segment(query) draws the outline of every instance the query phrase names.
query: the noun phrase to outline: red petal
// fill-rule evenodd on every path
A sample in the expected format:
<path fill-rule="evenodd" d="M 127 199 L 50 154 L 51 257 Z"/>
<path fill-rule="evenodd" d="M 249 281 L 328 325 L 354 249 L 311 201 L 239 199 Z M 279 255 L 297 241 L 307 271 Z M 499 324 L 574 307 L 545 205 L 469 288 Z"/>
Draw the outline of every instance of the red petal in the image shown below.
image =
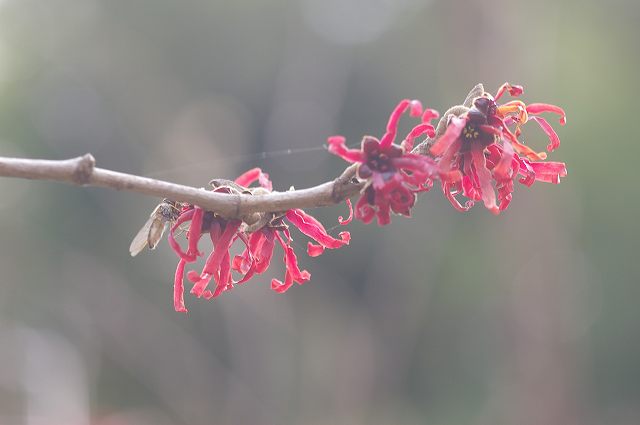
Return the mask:
<path fill-rule="evenodd" d="M 225 255 L 228 254 L 233 238 L 242 222 L 239 220 L 234 220 L 227 223 L 223 232 L 219 239 L 214 241 L 214 237 L 212 233 L 212 241 L 214 244 L 214 249 L 207 259 L 199 280 L 194 285 L 191 290 L 191 293 L 199 297 L 201 297 L 209 282 L 211 274 L 216 277 L 220 275 L 220 267 Z M 214 293 L 215 297 L 221 285 L 221 282 L 218 282 L 218 287 Z M 209 278 L 203 278 L 203 276 L 209 276 Z"/>
<path fill-rule="evenodd" d="M 431 146 L 430 150 L 431 154 L 435 156 L 439 156 L 443 154 L 449 147 L 452 143 L 458 139 L 462 130 L 465 126 L 467 121 L 465 117 L 457 117 L 453 116 L 444 134 Z"/>
<path fill-rule="evenodd" d="M 438 111 L 434 109 L 432 109 L 427 108 L 424 112 L 421 119 L 422 122 L 428 123 L 434 119 L 436 119 L 440 116 Z"/>
<path fill-rule="evenodd" d="M 520 96 L 523 92 L 523 87 L 519 85 L 511 85 L 510 83 L 506 82 L 498 89 L 498 90 L 494 99 L 496 101 L 502 96 L 504 92 L 508 90 L 509 94 L 514 97 Z"/>
<path fill-rule="evenodd" d="M 474 145 L 471 150 L 471 154 L 473 159 L 473 164 L 477 174 L 482 194 L 482 198 L 486 208 L 495 214 L 499 214 L 499 210 L 496 204 L 496 199 L 495 192 L 491 183 L 491 173 L 487 168 L 482 146 Z"/>
<path fill-rule="evenodd" d="M 300 270 L 297 262 L 297 258 L 293 249 L 290 245 L 283 240 L 279 233 L 276 233 L 276 237 L 280 243 L 285 253 L 285 257 L 284 258 L 286 270 L 285 277 L 285 282 L 283 283 L 276 279 L 272 279 L 271 288 L 277 292 L 285 292 L 295 282 L 299 284 L 302 284 L 306 282 L 310 279 L 310 273 L 305 270 Z M 289 234 L 287 230 L 282 231 L 287 237 L 290 240 Z"/>
<path fill-rule="evenodd" d="M 461 212 L 465 212 L 469 210 L 474 204 L 474 202 L 470 200 L 467 201 L 464 206 L 455 198 L 457 191 L 452 191 L 452 184 L 443 182 L 442 185 L 443 192 L 447 198 L 454 207 L 456 209 Z"/>
<path fill-rule="evenodd" d="M 204 210 L 199 207 L 195 206 L 193 215 L 191 220 L 191 224 L 187 233 L 188 245 L 187 255 L 195 257 L 202 254 L 198 251 L 197 246 L 198 242 L 202 234 L 202 223 L 204 214 Z"/>
<path fill-rule="evenodd" d="M 322 224 L 312 216 L 299 209 L 287 210 L 286 215 L 287 219 L 303 233 L 317 242 L 326 248 L 330 248 L 335 249 L 349 243 L 350 235 L 348 232 L 344 232 L 340 233 L 341 239 L 336 239 L 329 235 Z"/>
<path fill-rule="evenodd" d="M 274 231 L 270 229 L 266 229 L 264 235 L 263 242 L 259 250 L 253 253 L 256 257 L 256 272 L 259 273 L 266 271 L 270 264 L 275 246 Z"/>
<path fill-rule="evenodd" d="M 338 219 L 339 224 L 343 225 L 347 225 L 352 221 L 353 217 L 353 209 L 351 201 L 348 197 L 347 199 L 345 199 L 347 205 L 349 209 L 349 215 L 347 219 L 346 220 L 342 217 L 344 216 L 339 216 Z"/>
<path fill-rule="evenodd" d="M 256 168 L 251 169 L 239 176 L 235 181 L 240 186 L 248 187 L 257 180 L 259 182 L 260 186 L 271 191 L 272 189 L 272 183 L 269 179 L 269 175 L 263 172 L 260 168 L 256 167 Z"/>
<path fill-rule="evenodd" d="M 557 184 L 560 183 L 560 177 L 567 177 L 567 172 L 565 163 L 557 162 L 531 162 L 530 164 L 532 168 L 535 173 L 535 180 L 540 181 Z"/>
<path fill-rule="evenodd" d="M 556 149 L 560 146 L 560 141 L 559 137 L 555 131 L 551 126 L 544 118 L 536 116 L 532 116 L 531 118 L 536 121 L 547 135 L 548 135 L 550 142 L 547 146 L 547 151 L 551 152 Z"/>
<path fill-rule="evenodd" d="M 560 107 L 554 105 L 539 103 L 536 103 L 527 105 L 526 110 L 529 115 L 537 115 L 545 112 L 549 112 L 554 113 L 560 115 L 560 124 L 565 126 L 566 122 L 566 114 L 564 110 Z"/>
<path fill-rule="evenodd" d="M 368 201 L 366 193 L 362 194 L 357 203 L 355 209 L 355 218 L 362 221 L 363 223 L 368 224 L 372 221 L 375 215 L 375 210 Z"/>
<path fill-rule="evenodd" d="M 409 133 L 405 139 L 402 143 L 402 145 L 408 153 L 410 151 L 413 149 L 413 145 L 414 139 L 423 135 L 427 134 L 428 137 L 433 138 L 435 135 L 435 131 L 434 127 L 430 124 L 426 123 L 422 123 L 414 127 Z"/>
<path fill-rule="evenodd" d="M 507 142 L 508 143 L 504 143 L 502 153 L 500 160 L 493 169 L 493 174 L 495 178 L 499 181 L 511 179 L 513 176 L 513 166 L 514 152 L 513 148 L 511 144 Z"/>
<path fill-rule="evenodd" d="M 352 163 L 360 163 L 364 162 L 364 156 L 361 150 L 349 149 L 346 145 L 346 139 L 342 136 L 333 136 L 328 138 L 328 151 L 333 154 L 339 156 L 345 160 Z"/>
<path fill-rule="evenodd" d="M 422 106 L 419 101 L 415 100 L 403 99 L 396 107 L 391 114 L 387 125 L 386 132 L 381 139 L 380 144 L 383 149 L 391 145 L 394 141 L 396 137 L 398 124 L 401 117 L 410 105 L 411 106 L 410 115 L 415 117 L 422 115 Z"/>
<path fill-rule="evenodd" d="M 182 224 L 192 219 L 194 213 L 193 209 L 186 211 L 182 213 L 173 225 L 170 230 L 168 238 L 169 243 L 172 248 L 177 255 L 182 259 L 188 262 L 195 262 L 196 256 L 185 253 L 182 249 L 178 243 L 175 238 L 175 233 L 179 228 Z"/>
<path fill-rule="evenodd" d="M 184 275 L 184 271 L 186 263 L 185 259 L 180 259 L 177 266 L 175 274 L 174 283 L 174 294 L 173 298 L 174 304 L 174 308 L 176 312 L 187 312 L 187 310 L 184 301 L 184 287 L 183 283 Z"/>
<path fill-rule="evenodd" d="M 520 143 L 517 138 L 509 129 L 503 121 L 501 125 L 502 126 L 503 134 L 506 140 L 511 143 L 515 150 L 515 151 L 531 160 L 544 160 L 547 156 L 545 152 L 536 152 L 532 149 L 525 145 Z"/>

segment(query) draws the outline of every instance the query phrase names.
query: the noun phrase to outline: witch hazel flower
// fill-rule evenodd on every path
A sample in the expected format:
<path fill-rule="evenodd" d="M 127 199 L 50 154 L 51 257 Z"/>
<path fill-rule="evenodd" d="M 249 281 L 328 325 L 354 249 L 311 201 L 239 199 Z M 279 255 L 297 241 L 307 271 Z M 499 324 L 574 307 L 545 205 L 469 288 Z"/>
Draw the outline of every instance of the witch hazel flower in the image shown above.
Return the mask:
<path fill-rule="evenodd" d="M 198 250 L 198 243 L 203 236 L 208 234 L 213 245 L 213 250 L 208 256 L 201 272 L 189 271 L 185 274 L 192 285 L 190 293 L 199 298 L 211 299 L 249 280 L 255 275 L 265 272 L 271 263 L 276 243 L 280 245 L 284 251 L 285 275 L 284 282 L 274 279 L 270 287 L 277 292 L 284 292 L 295 283 L 302 284 L 308 281 L 311 276 L 309 272 L 299 268 L 296 254 L 292 246 L 292 239 L 289 229 L 289 223 L 315 241 L 308 243 L 307 254 L 313 257 L 320 255 L 326 248 L 335 249 L 348 244 L 350 240 L 350 232 L 341 232 L 337 238 L 332 237 L 318 220 L 300 209 L 294 209 L 279 213 L 259 213 L 240 219 L 231 220 L 193 205 L 184 205 L 181 212 L 170 229 L 169 243 L 179 258 L 174 280 L 174 309 L 179 312 L 187 312 L 184 300 L 184 277 L 187 264 L 193 263 L 204 254 Z M 257 167 L 243 174 L 234 181 L 218 179 L 210 181 L 214 192 L 258 196 L 272 192 L 272 184 L 267 175 Z M 245 246 L 243 253 L 232 258 L 230 249 L 238 241 Z M 187 241 L 186 250 L 177 241 L 177 236 L 188 223 L 188 229 L 185 234 Z M 257 181 L 258 187 L 248 187 Z M 209 286 L 213 279 L 214 285 L 210 290 Z M 349 220 L 340 220 L 345 224 Z M 235 280 L 234 273 L 239 277 Z"/>
<path fill-rule="evenodd" d="M 511 201 L 515 178 L 519 178 L 520 183 L 530 187 L 536 180 L 557 184 L 567 173 L 565 164 L 560 162 L 545 162 L 546 152 L 536 152 L 517 138 L 521 133 L 521 126 L 531 120 L 537 122 L 549 138 L 547 151 L 551 152 L 560 146 L 559 137 L 547 120 L 539 115 L 543 113 L 553 113 L 560 116 L 560 125 L 566 124 L 566 115 L 563 109 L 554 105 L 536 103 L 527 105 L 518 99 L 500 105 L 496 103 L 506 91 L 515 98 L 523 93 L 523 87 L 504 83 L 497 92 L 495 98 L 479 85 L 474 88 L 463 105 L 455 108 L 456 113 L 443 117 L 446 127 L 431 146 L 430 153 L 437 158 L 441 173 L 441 181 L 443 192 L 455 208 L 461 211 L 467 211 L 478 201 L 482 201 L 487 209 L 496 214 L 506 209 Z M 463 205 L 458 198 L 458 194 L 467 199 Z"/>
<path fill-rule="evenodd" d="M 411 153 L 415 139 L 425 135 L 434 138 L 435 130 L 430 121 L 439 115 L 434 109 L 424 109 L 419 101 L 404 99 L 396 107 L 391 114 L 384 134 L 381 139 L 370 136 L 364 136 L 360 149 L 351 149 L 346 146 L 346 139 L 342 136 L 333 136 L 328 139 L 328 151 L 352 163 L 357 164 L 356 175 L 359 180 L 366 182 L 355 208 L 355 217 L 365 223 L 370 223 L 376 216 L 379 225 L 390 224 L 390 212 L 410 217 L 410 212 L 415 203 L 417 192 L 427 190 L 432 184 L 432 179 L 438 175 L 438 167 L 433 159 L 423 155 Z M 395 143 L 400 118 L 408 110 L 411 117 L 421 117 L 421 123 L 412 128 L 400 144 Z"/>

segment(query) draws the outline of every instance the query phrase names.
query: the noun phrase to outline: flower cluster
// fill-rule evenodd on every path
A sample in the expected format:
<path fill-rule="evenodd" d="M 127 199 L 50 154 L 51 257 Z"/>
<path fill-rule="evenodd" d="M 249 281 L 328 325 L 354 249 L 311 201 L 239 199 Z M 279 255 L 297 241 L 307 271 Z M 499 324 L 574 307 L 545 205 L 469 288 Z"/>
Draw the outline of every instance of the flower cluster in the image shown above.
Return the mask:
<path fill-rule="evenodd" d="M 438 117 L 438 113 L 431 108 L 424 111 L 419 101 L 405 99 L 399 103 L 390 116 L 385 133 L 380 140 L 372 136 L 364 136 L 360 149 L 351 149 L 346 146 L 345 138 L 341 136 L 333 136 L 328 139 L 328 151 L 350 162 L 357 164 L 356 173 L 359 180 L 366 182 L 355 209 L 355 217 L 365 223 L 370 223 L 377 215 L 378 225 L 387 225 L 390 221 L 390 211 L 410 217 L 410 210 L 414 206 L 417 192 L 427 190 L 431 187 L 433 178 L 438 175 L 438 167 L 433 159 L 423 155 L 411 153 L 415 139 L 424 135 L 434 138 L 435 130 L 429 121 Z M 399 121 L 402 115 L 408 108 L 412 117 L 422 117 L 421 122 L 411 130 L 400 144 L 394 143 L 397 135 Z"/>
<path fill-rule="evenodd" d="M 506 92 L 515 98 L 523 93 L 523 87 L 504 83 L 494 97 L 478 84 L 463 103 L 448 110 L 435 128 L 430 122 L 440 116 L 434 109 L 424 109 L 419 101 L 404 99 L 392 111 L 382 138 L 364 136 L 358 150 L 348 147 L 343 136 L 333 136 L 328 139 L 328 151 L 353 164 L 343 175 L 349 177 L 349 184 L 356 183 L 361 190 L 354 212 L 347 197 L 350 214 L 346 220 L 339 216 L 339 223 L 346 226 L 354 217 L 368 224 L 376 218 L 379 225 L 389 224 L 393 213 L 410 217 L 418 193 L 429 190 L 435 180 L 440 180 L 444 194 L 456 209 L 467 212 L 477 201 L 482 201 L 487 209 L 496 214 L 506 209 L 511 201 L 515 180 L 529 187 L 536 181 L 555 183 L 567 175 L 565 164 L 560 162 L 546 162 L 546 153 L 534 151 L 520 140 L 522 126 L 532 120 L 538 123 L 549 139 L 547 149 L 550 153 L 559 147 L 560 139 L 552 127 L 540 114 L 554 113 L 560 116 L 560 125 L 567 123 L 563 108 L 543 103 L 526 104 L 517 99 L 499 105 L 498 101 Z M 284 252 L 285 275 L 283 280 L 273 279 L 270 287 L 281 294 L 295 283 L 302 284 L 310 279 L 309 271 L 299 269 L 297 256 L 292 246 L 291 225 L 314 241 L 307 244 L 307 254 L 312 257 L 320 255 L 326 248 L 335 249 L 350 243 L 350 232 L 341 232 L 338 238 L 332 237 L 320 222 L 302 210 L 296 208 L 278 212 L 259 212 L 231 219 L 196 206 L 166 200 L 159 205 L 131 244 L 130 251 L 133 256 L 146 246 L 154 249 L 167 223 L 172 223 L 168 241 L 179 258 L 174 281 L 174 306 L 177 311 L 186 312 L 184 297 L 185 267 L 203 255 L 197 247 L 202 235 L 209 234 L 213 248 L 200 272 L 193 270 L 186 272 L 193 296 L 210 299 L 266 271 L 271 262 L 277 244 Z M 233 181 L 217 179 L 210 182 L 213 192 L 251 196 L 269 196 L 272 192 L 272 184 L 267 175 L 255 167 Z M 407 110 L 412 118 L 420 118 L 400 143 L 396 143 L 400 118 Z M 237 241 L 245 247 L 239 255 L 232 256 L 231 249 Z M 183 231 L 187 238 L 186 250 L 175 240 Z M 332 200 L 345 198 L 332 192 Z M 414 141 L 419 138 L 424 139 L 414 149 Z"/>
<path fill-rule="evenodd" d="M 280 213 L 264 213 L 241 219 L 229 220 L 215 213 L 193 205 L 184 205 L 180 214 L 171 227 L 169 235 L 169 243 L 179 258 L 174 281 L 174 309 L 179 312 L 187 312 L 184 301 L 184 278 L 186 265 L 195 262 L 202 254 L 198 249 L 198 243 L 203 235 L 209 234 L 214 248 L 206 260 L 201 272 L 189 271 L 186 276 L 193 285 L 189 292 L 199 298 L 210 299 L 247 281 L 256 274 L 264 273 L 270 265 L 276 243 L 280 244 L 284 252 L 285 274 L 284 282 L 277 279 L 272 279 L 271 288 L 277 292 L 284 292 L 295 283 L 302 284 L 310 280 L 310 273 L 299 268 L 296 254 L 291 246 L 292 240 L 289 228 L 289 223 L 318 243 L 308 243 L 307 254 L 313 257 L 321 255 L 325 248 L 338 248 L 349 243 L 350 237 L 349 232 L 341 232 L 337 238 L 332 237 L 318 220 L 300 209 L 293 209 Z M 234 181 L 214 180 L 211 183 L 215 192 L 235 194 L 259 195 L 272 192 L 272 184 L 267 175 L 258 168 L 246 172 Z M 185 251 L 175 239 L 188 222 L 188 229 L 186 233 L 187 246 Z M 245 246 L 244 251 L 232 259 L 230 252 L 232 245 L 238 240 Z M 216 287 L 212 290 L 207 287 L 213 278 Z M 249 188 L 257 180 L 260 187 Z M 234 281 L 233 272 L 240 276 Z M 345 225 L 349 220 L 341 220 Z"/>
<path fill-rule="evenodd" d="M 532 119 L 538 123 L 550 140 L 547 149 L 550 153 L 560 145 L 559 137 L 548 122 L 538 115 L 547 112 L 558 114 L 562 125 L 566 124 L 566 116 L 563 109 L 553 105 L 538 103 L 527 105 L 517 99 L 498 106 L 497 102 L 505 92 L 515 97 L 523 93 L 523 87 L 505 83 L 498 91 L 495 98 L 486 92 L 477 97 L 468 99 L 469 104 L 464 105 L 462 114 L 443 117 L 448 123 L 446 130 L 431 146 L 430 153 L 438 158 L 438 163 L 442 177 L 441 182 L 444 193 L 454 207 L 461 211 L 467 211 L 477 201 L 482 201 L 487 209 L 496 214 L 506 209 L 512 198 L 514 181 L 519 175 L 521 184 L 530 186 L 536 181 L 559 183 L 560 178 L 567 175 L 565 164 L 558 162 L 544 162 L 547 153 L 536 152 L 518 140 L 522 125 Z M 457 199 L 458 194 L 468 199 L 464 205 Z"/>

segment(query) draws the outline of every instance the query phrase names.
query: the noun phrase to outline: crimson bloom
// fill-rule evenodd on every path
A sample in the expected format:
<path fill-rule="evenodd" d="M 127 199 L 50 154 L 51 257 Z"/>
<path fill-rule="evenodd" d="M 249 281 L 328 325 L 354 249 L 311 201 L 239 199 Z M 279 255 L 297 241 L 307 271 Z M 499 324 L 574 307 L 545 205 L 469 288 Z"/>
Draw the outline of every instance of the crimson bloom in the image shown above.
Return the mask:
<path fill-rule="evenodd" d="M 390 221 L 390 212 L 409 216 L 416 199 L 416 192 L 427 190 L 432 184 L 432 179 L 437 175 L 438 169 L 434 160 L 426 156 L 410 153 L 413 148 L 413 143 L 416 138 L 425 135 L 434 138 L 435 130 L 430 121 L 438 116 L 437 112 L 431 109 L 423 110 L 420 101 L 404 99 L 398 104 L 390 116 L 385 133 L 380 140 L 372 136 L 364 136 L 360 149 L 349 149 L 343 136 L 333 136 L 328 139 L 328 151 L 350 162 L 357 164 L 357 178 L 366 183 L 355 209 L 355 217 L 369 224 L 376 215 L 379 225 L 387 225 Z M 408 109 L 412 117 L 422 116 L 422 121 L 409 132 L 400 145 L 394 143 L 397 135 L 398 124 L 402 114 Z"/>
<path fill-rule="evenodd" d="M 560 125 L 566 124 L 566 116 L 563 109 L 554 105 L 537 103 L 526 105 L 517 99 L 498 106 L 496 102 L 506 91 L 512 96 L 519 96 L 523 91 L 522 87 L 505 83 L 498 91 L 495 98 L 486 92 L 470 101 L 461 115 L 446 117 L 449 121 L 445 131 L 430 148 L 431 154 L 437 157 L 441 172 L 442 189 L 453 206 L 460 211 L 467 211 L 477 201 L 482 200 L 486 208 L 495 214 L 507 208 L 512 198 L 514 180 L 520 175 L 520 183 L 531 186 L 536 180 L 558 184 L 561 178 L 567 175 L 565 164 L 558 162 L 544 162 L 547 155 L 543 152 L 536 152 L 518 140 L 522 125 L 532 119 L 537 122 L 549 138 L 548 151 L 554 151 L 560 144 L 559 137 L 548 122 L 538 115 L 547 112 L 555 113 L 560 116 Z M 460 194 L 468 199 L 463 206 L 456 197 Z M 494 181 L 497 197 L 493 185 Z"/>
<path fill-rule="evenodd" d="M 193 285 L 190 292 L 197 297 L 213 298 L 267 270 L 271 262 L 276 242 L 280 244 L 285 254 L 284 261 L 286 270 L 284 282 L 273 278 L 271 286 L 276 292 L 284 292 L 295 283 L 302 284 L 310 279 L 310 273 L 299 268 L 296 254 L 291 246 L 292 240 L 288 224 L 291 224 L 318 244 L 308 243 L 307 254 L 314 257 L 321 254 L 325 248 L 338 248 L 349 243 L 350 237 L 349 232 L 341 232 L 338 239 L 332 237 L 318 220 L 300 209 L 294 209 L 281 213 L 265 213 L 253 218 L 251 224 L 239 219 L 230 220 L 197 206 L 186 205 L 172 227 L 169 236 L 169 243 L 179 258 L 174 281 L 174 309 L 179 312 L 187 312 L 184 301 L 184 278 L 186 265 L 195 262 L 202 254 L 198 249 L 198 242 L 203 235 L 208 233 L 214 248 L 206 260 L 201 273 L 192 270 L 187 273 L 187 278 Z M 222 193 L 243 193 L 248 195 L 271 192 L 272 184 L 267 175 L 257 167 L 244 173 L 233 182 L 217 180 L 213 190 Z M 177 235 L 188 222 L 189 226 L 186 234 L 188 249 L 184 250 L 176 240 Z M 245 247 L 242 254 L 231 258 L 230 249 L 238 239 Z M 207 287 L 213 278 L 216 287 L 212 290 Z M 257 181 L 260 186 L 252 188 L 248 187 Z M 234 281 L 233 272 L 240 276 Z"/>

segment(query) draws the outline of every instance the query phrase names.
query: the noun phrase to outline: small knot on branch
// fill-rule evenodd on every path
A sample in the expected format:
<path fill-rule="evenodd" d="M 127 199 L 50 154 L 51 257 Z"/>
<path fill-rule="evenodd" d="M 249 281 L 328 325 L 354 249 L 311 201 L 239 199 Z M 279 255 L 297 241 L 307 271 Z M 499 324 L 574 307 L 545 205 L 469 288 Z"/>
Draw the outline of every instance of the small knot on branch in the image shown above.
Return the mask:
<path fill-rule="evenodd" d="M 73 182 L 79 185 L 85 185 L 89 183 L 94 170 L 96 162 L 94 158 L 89 152 L 81 157 L 74 159 L 75 165 L 72 175 Z"/>

